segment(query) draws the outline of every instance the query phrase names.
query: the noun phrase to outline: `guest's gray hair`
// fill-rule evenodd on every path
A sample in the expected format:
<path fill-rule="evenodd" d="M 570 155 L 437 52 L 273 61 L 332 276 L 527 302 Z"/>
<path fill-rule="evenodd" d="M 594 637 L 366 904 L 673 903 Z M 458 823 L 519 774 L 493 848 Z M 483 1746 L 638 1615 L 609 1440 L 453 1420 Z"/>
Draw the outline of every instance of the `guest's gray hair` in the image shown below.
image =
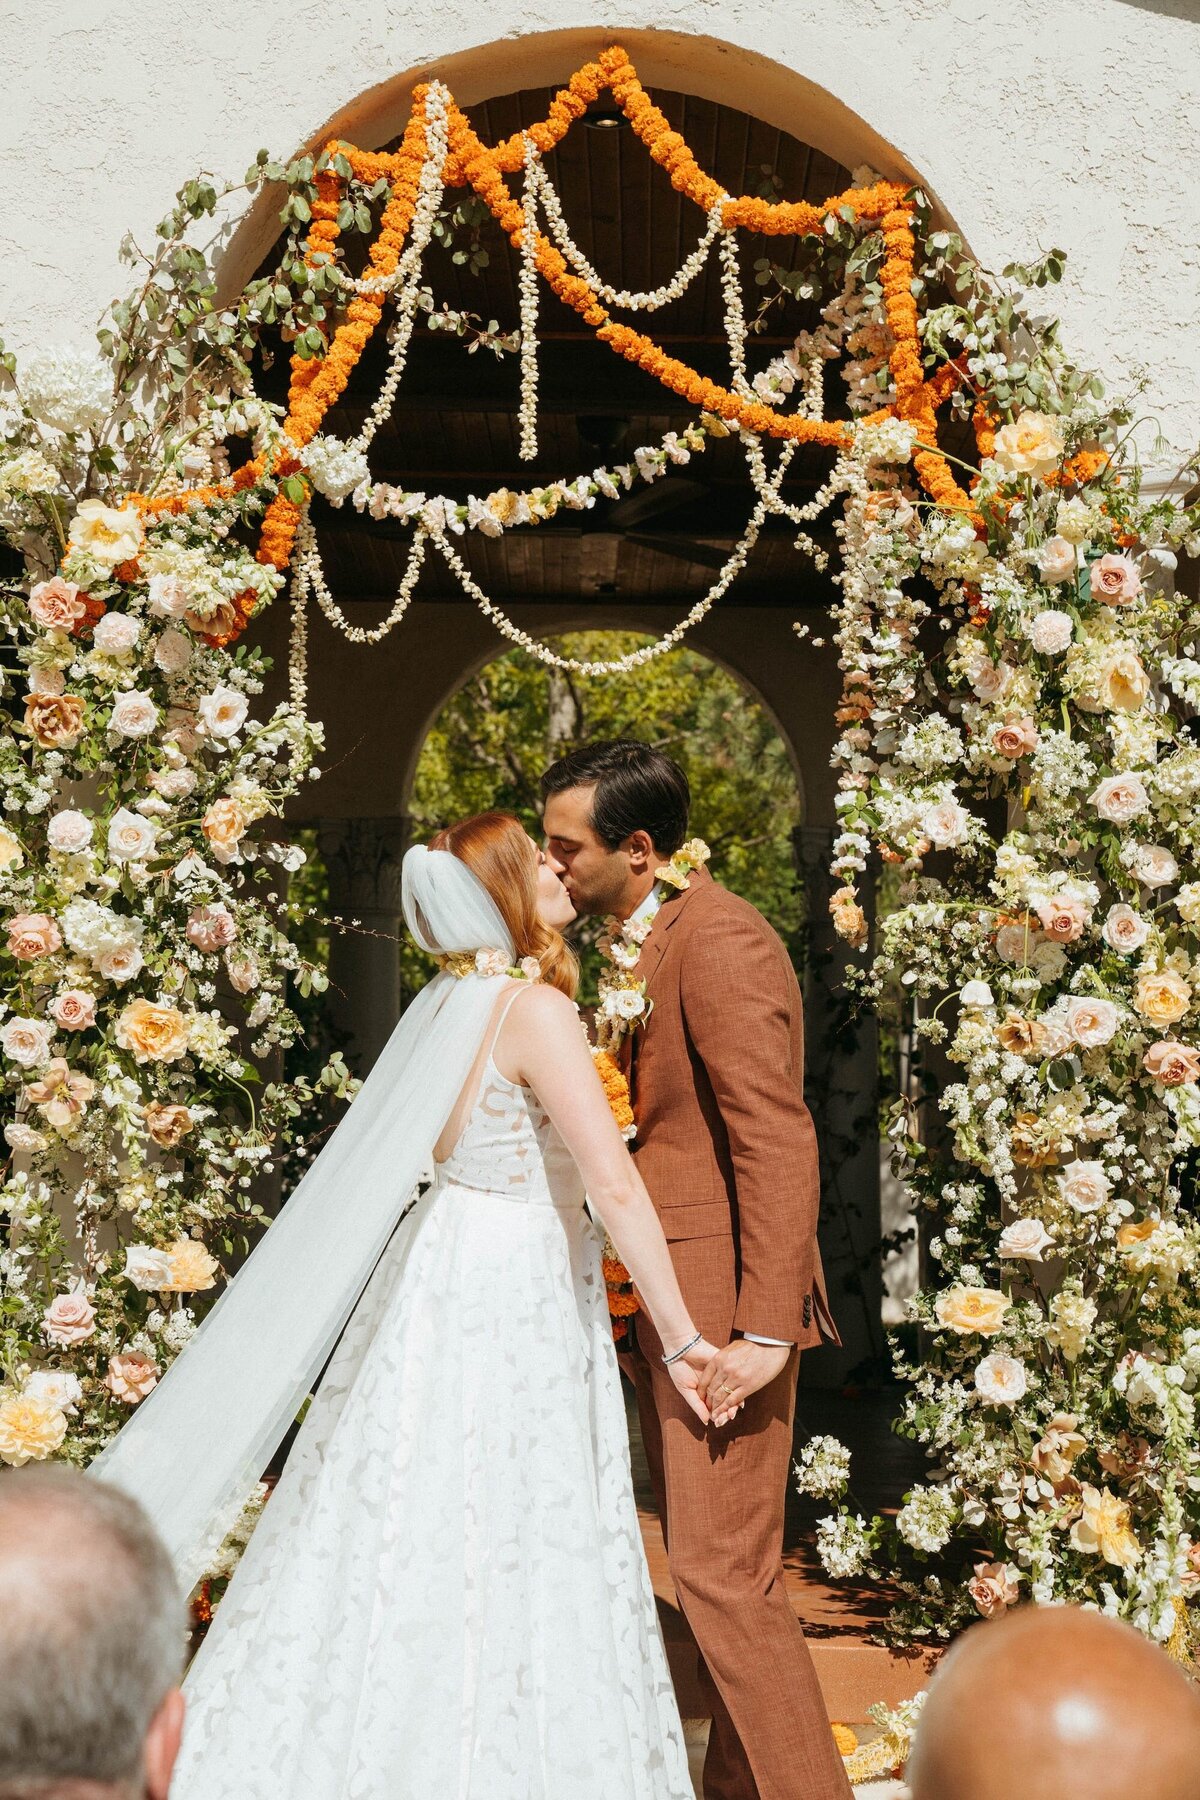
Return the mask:
<path fill-rule="evenodd" d="M 144 1741 L 156 1710 L 182 1674 L 186 1631 L 183 1601 L 169 1557 L 142 1508 L 123 1492 L 65 1467 L 41 1465 L 0 1474 L 0 1796 L 61 1795 L 95 1784 L 140 1795 Z"/>

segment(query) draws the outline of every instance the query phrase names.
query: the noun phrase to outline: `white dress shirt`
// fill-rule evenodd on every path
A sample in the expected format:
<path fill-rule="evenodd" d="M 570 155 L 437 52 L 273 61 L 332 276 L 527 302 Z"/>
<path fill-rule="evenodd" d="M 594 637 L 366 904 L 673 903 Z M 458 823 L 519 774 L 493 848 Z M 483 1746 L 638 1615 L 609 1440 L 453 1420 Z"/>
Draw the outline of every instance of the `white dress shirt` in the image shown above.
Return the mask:
<path fill-rule="evenodd" d="M 648 924 L 653 921 L 661 907 L 663 898 L 661 884 L 656 884 L 625 922 L 626 926 L 636 924 Z M 790 1340 L 779 1340 L 744 1331 L 741 1336 L 748 1341 L 770 1347 L 793 1347 Z"/>

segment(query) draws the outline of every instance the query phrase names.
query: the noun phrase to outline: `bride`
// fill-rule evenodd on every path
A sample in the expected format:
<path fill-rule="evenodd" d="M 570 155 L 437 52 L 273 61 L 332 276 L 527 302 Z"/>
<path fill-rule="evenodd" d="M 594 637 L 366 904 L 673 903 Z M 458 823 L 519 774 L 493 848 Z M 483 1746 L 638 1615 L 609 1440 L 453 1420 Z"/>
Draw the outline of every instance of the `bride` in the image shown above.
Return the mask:
<path fill-rule="evenodd" d="M 713 1353 L 688 1317 L 656 1213 L 611 1116 L 572 1000 L 576 966 L 558 931 L 575 915 L 565 890 L 515 818 L 493 812 L 459 823 L 404 858 L 404 909 L 410 931 L 443 968 L 404 1016 L 362 1091 L 276 1222 L 164 1380 L 92 1469 L 146 1503 L 189 1583 L 342 1332 L 283 1473 L 187 1679 L 188 1725 L 173 1794 L 202 1800 L 690 1800 L 693 1790 L 634 1508 L 624 1415 L 596 1231 L 583 1205 L 587 1190 L 672 1357 L 669 1371 L 700 1421 L 709 1418 L 695 1380 Z M 431 1184 L 405 1213 L 421 1175 Z"/>

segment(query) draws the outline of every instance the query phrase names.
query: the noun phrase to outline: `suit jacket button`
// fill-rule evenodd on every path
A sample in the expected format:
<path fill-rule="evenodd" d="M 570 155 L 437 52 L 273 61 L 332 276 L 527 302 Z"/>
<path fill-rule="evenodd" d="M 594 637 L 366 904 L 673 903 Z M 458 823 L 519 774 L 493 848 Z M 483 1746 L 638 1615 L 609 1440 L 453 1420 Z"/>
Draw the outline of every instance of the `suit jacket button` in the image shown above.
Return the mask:
<path fill-rule="evenodd" d="M 805 1328 L 811 1326 L 813 1306 L 811 1293 L 804 1297 L 802 1316 L 802 1323 Z"/>

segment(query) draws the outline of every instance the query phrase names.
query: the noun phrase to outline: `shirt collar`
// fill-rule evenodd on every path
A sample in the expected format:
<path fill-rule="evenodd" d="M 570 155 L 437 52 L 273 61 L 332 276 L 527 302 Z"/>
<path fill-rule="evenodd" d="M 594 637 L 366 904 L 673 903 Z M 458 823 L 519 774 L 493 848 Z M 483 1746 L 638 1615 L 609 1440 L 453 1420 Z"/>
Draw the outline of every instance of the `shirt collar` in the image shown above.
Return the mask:
<path fill-rule="evenodd" d="M 628 925 L 643 924 L 647 925 L 655 918 L 662 904 L 662 886 L 656 883 L 649 893 L 624 923 Z"/>

